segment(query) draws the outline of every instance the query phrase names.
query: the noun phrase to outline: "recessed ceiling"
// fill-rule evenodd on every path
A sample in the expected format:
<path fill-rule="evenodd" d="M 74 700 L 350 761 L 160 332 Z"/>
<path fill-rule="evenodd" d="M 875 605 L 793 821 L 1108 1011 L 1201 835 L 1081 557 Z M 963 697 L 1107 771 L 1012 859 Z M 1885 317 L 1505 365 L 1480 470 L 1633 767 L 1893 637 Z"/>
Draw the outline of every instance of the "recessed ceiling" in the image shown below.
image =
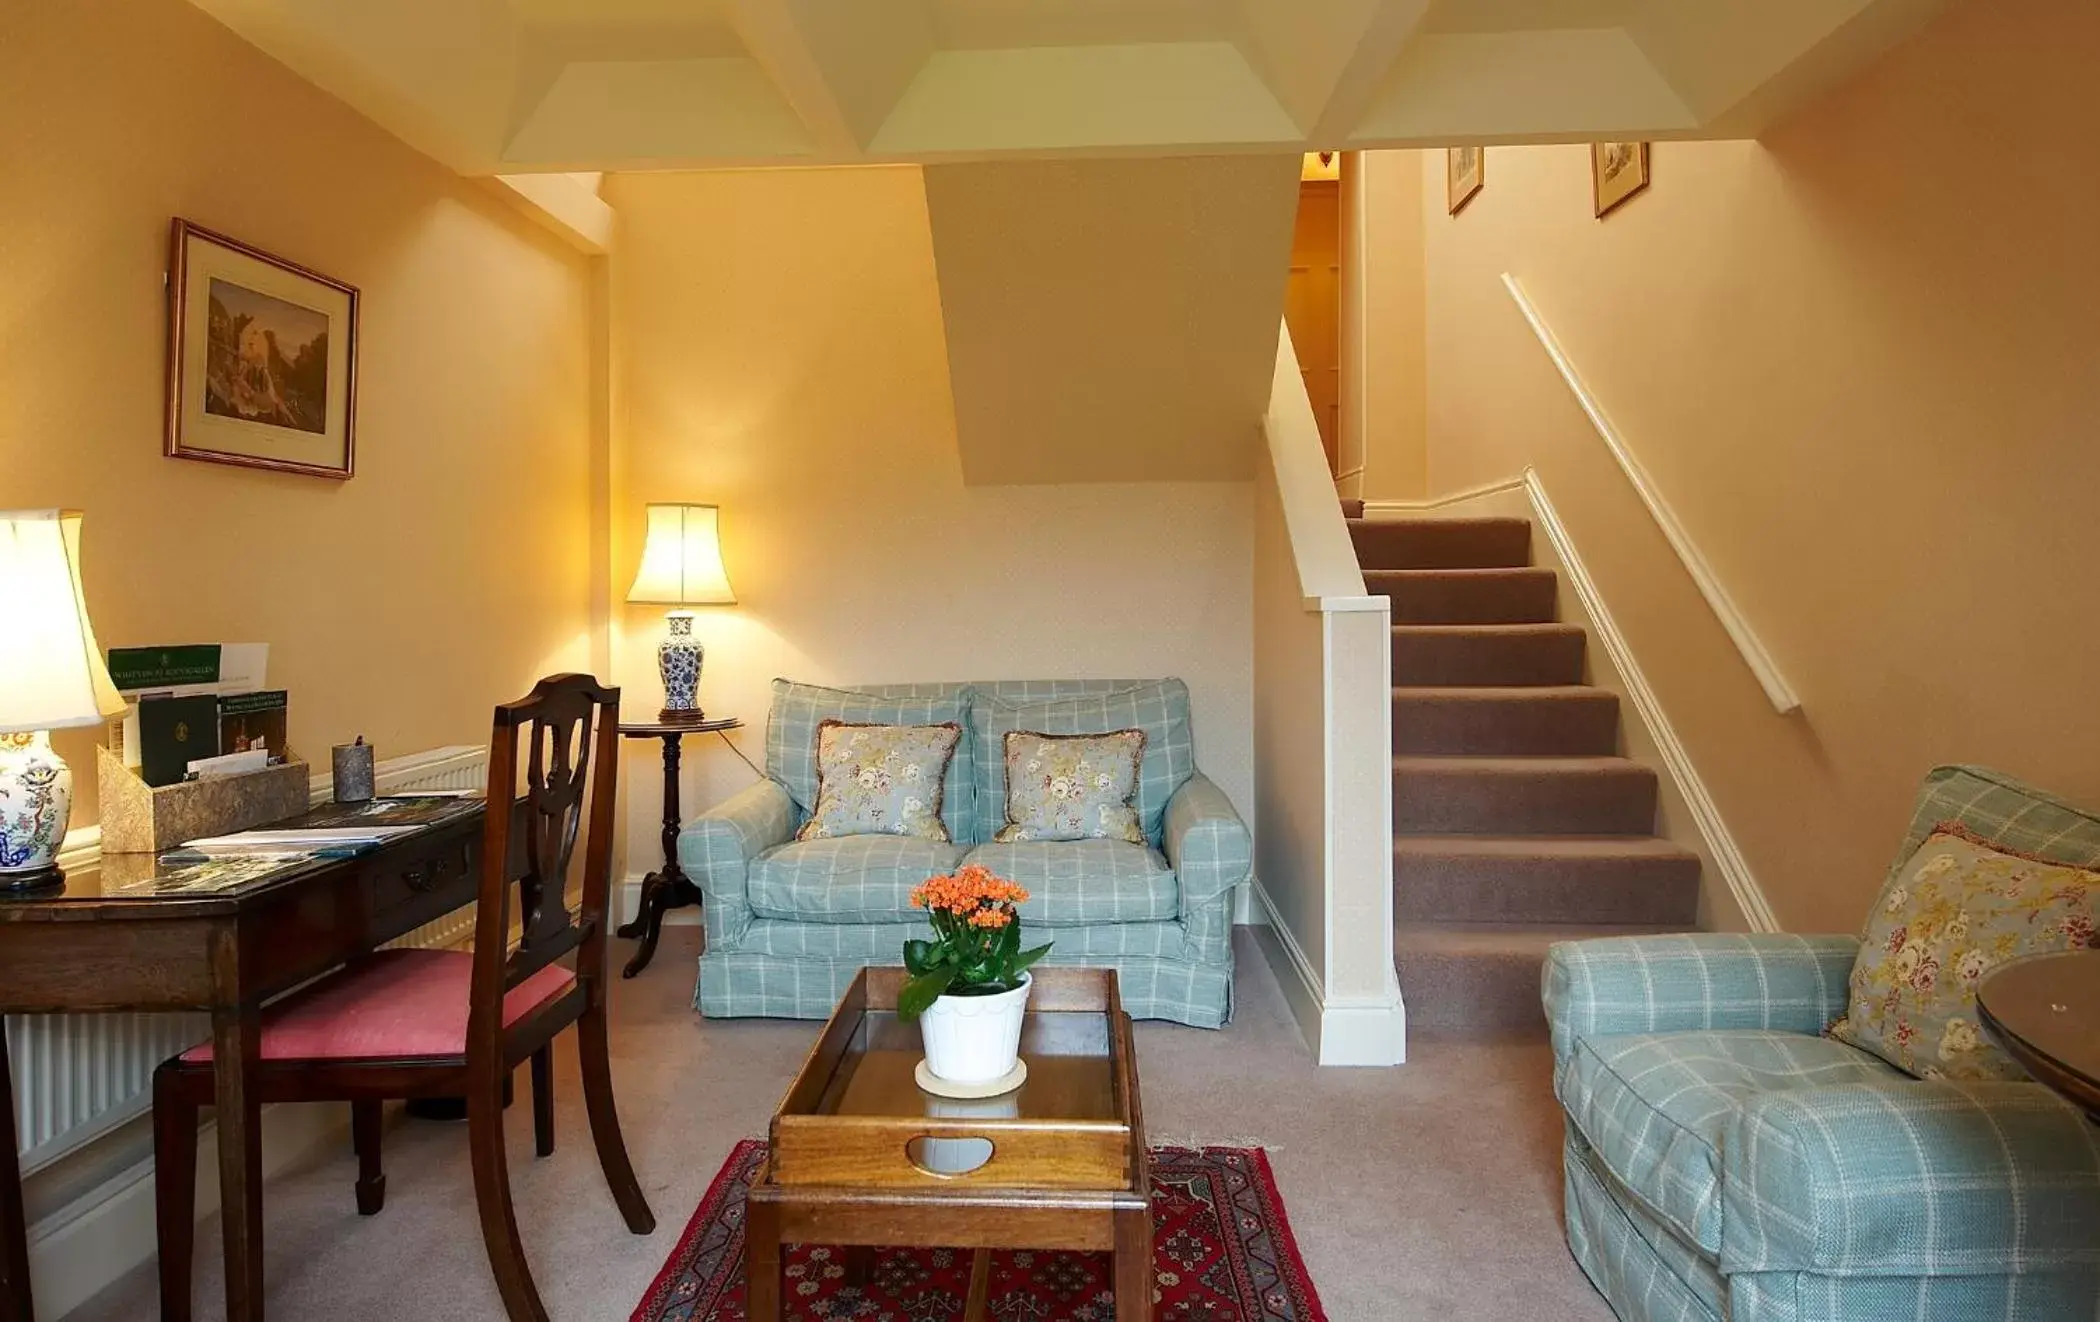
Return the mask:
<path fill-rule="evenodd" d="M 1238 152 L 1619 138 L 1748 136 L 1907 35 L 1946 0 L 756 0 L 449 0 L 437 5 L 347 0 L 192 0 L 270 54 L 462 173 Z"/>

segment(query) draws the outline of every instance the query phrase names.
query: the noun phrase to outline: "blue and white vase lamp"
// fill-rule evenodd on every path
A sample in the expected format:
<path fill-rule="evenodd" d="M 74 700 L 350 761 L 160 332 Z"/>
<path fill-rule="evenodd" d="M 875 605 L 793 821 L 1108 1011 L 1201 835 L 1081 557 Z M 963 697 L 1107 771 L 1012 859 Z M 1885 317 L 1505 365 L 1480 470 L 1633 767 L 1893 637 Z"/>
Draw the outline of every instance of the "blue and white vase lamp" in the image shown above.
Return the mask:
<path fill-rule="evenodd" d="M 696 723 L 705 719 L 697 697 L 705 650 L 694 634 L 695 612 L 688 607 L 700 605 L 733 605 L 737 602 L 723 566 L 719 537 L 719 509 L 713 505 L 651 504 L 646 507 L 647 529 L 641 564 L 626 601 L 634 604 L 667 604 L 678 608 L 667 613 L 667 634 L 658 647 L 658 659 L 665 697 L 659 720 L 664 723 Z"/>
<path fill-rule="evenodd" d="M 68 829 L 72 796 L 72 772 L 51 745 L 49 730 L 97 725 L 127 710 L 107 671 L 85 607 L 79 572 L 80 514 L 69 510 L 0 511 L 0 727 L 0 890 L 23 890 L 56 883 L 64 879 L 56 861 Z"/>

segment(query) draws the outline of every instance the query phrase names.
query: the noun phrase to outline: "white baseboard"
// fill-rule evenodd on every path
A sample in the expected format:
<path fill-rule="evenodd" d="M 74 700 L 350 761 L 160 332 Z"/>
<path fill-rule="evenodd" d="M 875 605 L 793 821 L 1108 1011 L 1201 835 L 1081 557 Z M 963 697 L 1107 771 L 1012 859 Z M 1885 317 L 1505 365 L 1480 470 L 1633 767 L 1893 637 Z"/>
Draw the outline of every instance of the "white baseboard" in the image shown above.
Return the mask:
<path fill-rule="evenodd" d="M 1594 638 L 1602 645 L 1682 801 L 1716 869 L 1752 932 L 1780 931 L 1776 915 L 1637 660 L 1535 470 L 1527 469 L 1522 481 L 1536 525 L 1554 549 L 1569 586 L 1586 611 Z"/>
<path fill-rule="evenodd" d="M 126 1273 L 157 1256 L 154 1163 L 150 1155 L 30 1228 L 29 1254 L 38 1318 L 50 1322 L 70 1313 Z M 348 1107 L 337 1104 L 285 1104 L 262 1108 L 263 1173 L 266 1180 L 332 1146 L 348 1147 Z M 208 1123 L 200 1129 L 196 1208 L 199 1221 L 218 1211 L 216 1127 Z M 343 1185 L 346 1215 L 352 1202 L 348 1175 Z"/>
<path fill-rule="evenodd" d="M 1432 498 L 1407 500 L 1366 500 L 1365 517 L 1429 515 L 1500 493 L 1521 490 L 1525 481 L 1520 477 L 1481 484 L 1455 492 Z"/>
<path fill-rule="evenodd" d="M 619 882 L 615 899 L 618 924 L 633 921 L 638 912 L 643 883 L 646 873 L 630 873 Z M 699 907 L 688 907 L 670 911 L 664 916 L 664 926 L 700 926 L 704 921 Z"/>
<path fill-rule="evenodd" d="M 1387 996 L 1375 998 L 1328 997 L 1322 978 L 1279 913 L 1257 877 L 1250 886 L 1266 921 L 1256 924 L 1256 937 L 1277 976 L 1290 1009 L 1322 1067 L 1385 1067 L 1404 1063 L 1406 1056 L 1406 1020 L 1404 1004 L 1395 986 Z"/>

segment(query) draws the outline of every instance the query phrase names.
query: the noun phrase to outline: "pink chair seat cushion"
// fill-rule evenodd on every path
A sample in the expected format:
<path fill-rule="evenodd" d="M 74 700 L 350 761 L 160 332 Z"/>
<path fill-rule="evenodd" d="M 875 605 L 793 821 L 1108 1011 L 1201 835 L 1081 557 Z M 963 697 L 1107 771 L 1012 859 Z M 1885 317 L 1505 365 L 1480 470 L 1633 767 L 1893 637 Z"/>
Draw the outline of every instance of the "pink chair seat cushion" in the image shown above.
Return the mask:
<path fill-rule="evenodd" d="M 264 1010 L 261 1027 L 261 1057 L 265 1060 L 397 1059 L 462 1055 L 466 1049 L 472 954 L 452 951 L 396 950 L 381 952 Z M 527 978 L 504 997 L 504 1025 L 508 1027 L 573 984 L 575 975 L 559 965 L 549 965 Z M 209 1040 L 182 1053 L 184 1062 L 210 1062 L 214 1054 Z"/>

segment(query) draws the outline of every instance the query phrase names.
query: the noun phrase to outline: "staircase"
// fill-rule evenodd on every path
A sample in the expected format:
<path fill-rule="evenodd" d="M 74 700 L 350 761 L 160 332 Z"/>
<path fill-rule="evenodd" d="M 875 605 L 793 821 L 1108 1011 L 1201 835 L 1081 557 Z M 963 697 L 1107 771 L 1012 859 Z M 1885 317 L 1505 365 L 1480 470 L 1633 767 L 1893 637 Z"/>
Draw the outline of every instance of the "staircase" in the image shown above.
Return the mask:
<path fill-rule="evenodd" d="M 1390 597 L 1392 622 L 1396 964 L 1412 1030 L 1449 1034 L 1544 1033 L 1538 981 L 1546 947 L 1557 939 L 1690 928 L 1696 920 L 1698 857 L 1655 835 L 1658 781 L 1652 769 L 1620 755 L 1618 697 L 1585 683 L 1586 631 L 1557 621 L 1555 573 L 1530 564 L 1530 522 L 1518 518 L 1367 520 L 1360 501 L 1343 502 L 1368 592 Z"/>

